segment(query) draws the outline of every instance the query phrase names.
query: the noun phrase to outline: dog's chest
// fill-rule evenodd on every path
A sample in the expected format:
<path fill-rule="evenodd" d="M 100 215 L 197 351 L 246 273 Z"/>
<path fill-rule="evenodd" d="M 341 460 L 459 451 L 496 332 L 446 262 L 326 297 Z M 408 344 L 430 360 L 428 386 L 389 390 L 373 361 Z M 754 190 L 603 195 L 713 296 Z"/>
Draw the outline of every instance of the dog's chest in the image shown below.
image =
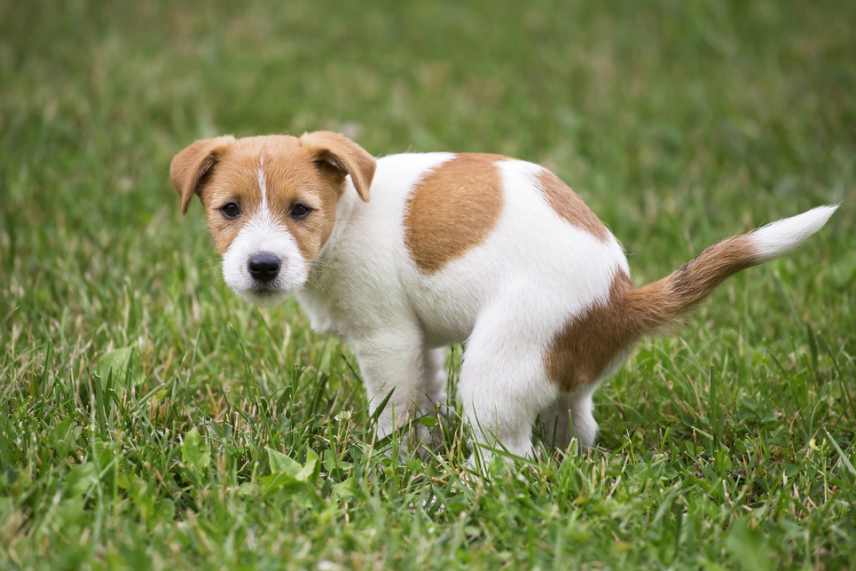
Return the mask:
<path fill-rule="evenodd" d="M 342 333 L 336 325 L 336 321 L 329 305 L 319 296 L 315 293 L 309 290 L 304 290 L 297 293 L 296 297 L 303 311 L 309 320 L 312 330 L 319 333 L 327 333 L 340 334 Z"/>

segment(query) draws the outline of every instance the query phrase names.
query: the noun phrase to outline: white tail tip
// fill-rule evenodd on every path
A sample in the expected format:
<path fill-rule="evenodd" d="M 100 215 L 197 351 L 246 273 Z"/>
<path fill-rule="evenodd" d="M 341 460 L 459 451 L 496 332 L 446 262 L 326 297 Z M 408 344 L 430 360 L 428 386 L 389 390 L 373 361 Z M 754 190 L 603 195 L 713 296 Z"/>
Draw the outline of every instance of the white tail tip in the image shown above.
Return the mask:
<path fill-rule="evenodd" d="M 838 207 L 838 205 L 829 205 L 815 208 L 798 215 L 770 223 L 750 233 L 757 255 L 763 260 L 768 260 L 778 256 L 792 249 L 822 228 Z"/>

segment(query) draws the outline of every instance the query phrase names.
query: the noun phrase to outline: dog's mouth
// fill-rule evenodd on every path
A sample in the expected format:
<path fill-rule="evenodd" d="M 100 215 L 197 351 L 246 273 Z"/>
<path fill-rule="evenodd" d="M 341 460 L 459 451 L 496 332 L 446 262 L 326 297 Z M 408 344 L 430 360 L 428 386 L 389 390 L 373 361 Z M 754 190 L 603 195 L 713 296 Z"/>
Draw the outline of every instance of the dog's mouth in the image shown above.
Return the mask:
<path fill-rule="evenodd" d="M 287 291 L 279 287 L 271 285 L 254 285 L 249 288 L 241 292 L 245 298 L 253 302 L 263 304 L 272 303 L 283 297 L 287 294 Z"/>
<path fill-rule="evenodd" d="M 253 285 L 248 291 L 249 294 L 252 295 L 265 298 L 283 294 L 285 292 L 278 287 L 274 286 L 260 285 Z"/>

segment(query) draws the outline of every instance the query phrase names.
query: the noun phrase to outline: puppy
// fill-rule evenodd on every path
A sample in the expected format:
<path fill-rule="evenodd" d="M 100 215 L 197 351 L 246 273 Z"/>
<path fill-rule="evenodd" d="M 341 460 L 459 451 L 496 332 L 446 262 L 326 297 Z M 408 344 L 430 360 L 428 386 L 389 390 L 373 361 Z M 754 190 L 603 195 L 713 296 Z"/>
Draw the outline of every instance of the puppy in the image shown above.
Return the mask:
<path fill-rule="evenodd" d="M 627 259 L 618 241 L 581 199 L 550 171 L 533 163 L 490 154 L 410 153 L 376 158 L 341 134 L 319 131 L 297 137 L 281 135 L 240 138 L 226 136 L 196 141 L 173 157 L 169 172 L 184 214 L 194 194 L 201 199 L 228 286 L 251 301 L 278 300 L 294 292 L 315 330 L 332 332 L 346 338 L 357 357 L 372 409 L 389 397 L 378 419 L 380 438 L 445 400 L 445 351 L 450 343 L 465 343 L 459 393 L 465 415 L 481 442 L 496 442 L 515 455 L 530 456 L 533 425 L 538 415 L 557 446 L 566 447 L 573 434 L 585 448 L 593 445 L 597 431 L 592 402 L 593 391 L 626 359 L 635 341 L 671 322 L 705 297 L 729 275 L 783 254 L 820 229 L 838 207 L 824 206 L 721 241 L 664 278 L 638 288 L 630 281 Z"/>

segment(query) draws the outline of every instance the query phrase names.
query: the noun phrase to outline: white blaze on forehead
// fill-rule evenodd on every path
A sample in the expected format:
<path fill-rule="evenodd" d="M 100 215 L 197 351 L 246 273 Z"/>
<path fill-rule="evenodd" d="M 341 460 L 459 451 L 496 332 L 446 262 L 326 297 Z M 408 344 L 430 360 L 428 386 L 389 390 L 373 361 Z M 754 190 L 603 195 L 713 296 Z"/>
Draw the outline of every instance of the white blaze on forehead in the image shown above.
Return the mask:
<path fill-rule="evenodd" d="M 267 213 L 268 209 L 267 196 L 266 179 L 264 171 L 264 155 L 260 153 L 259 160 L 259 164 L 257 176 L 259 190 L 261 197 L 261 209 L 263 213 Z"/>

